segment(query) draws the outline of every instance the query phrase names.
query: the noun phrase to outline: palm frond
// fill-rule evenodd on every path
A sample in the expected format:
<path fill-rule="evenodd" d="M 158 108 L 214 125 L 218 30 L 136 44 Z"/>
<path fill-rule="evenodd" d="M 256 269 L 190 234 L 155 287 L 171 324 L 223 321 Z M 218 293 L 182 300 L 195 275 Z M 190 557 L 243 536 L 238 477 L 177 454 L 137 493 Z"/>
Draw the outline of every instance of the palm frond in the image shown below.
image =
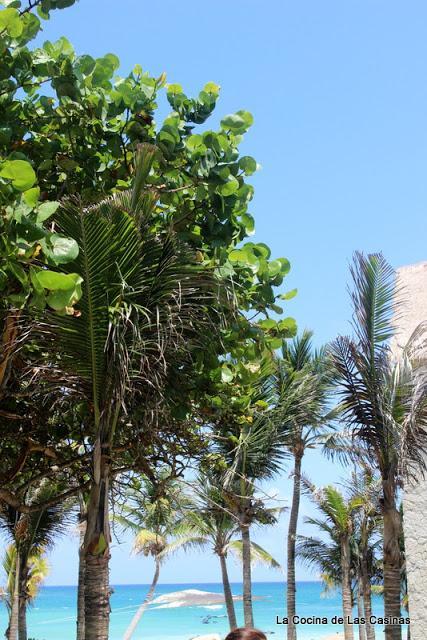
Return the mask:
<path fill-rule="evenodd" d="M 173 554 L 181 550 L 188 551 L 196 549 L 199 550 L 207 546 L 208 540 L 204 537 L 195 535 L 191 532 L 186 534 L 182 533 L 169 542 L 167 544 L 163 551 L 159 554 L 159 558 L 164 558 Z"/>
<path fill-rule="evenodd" d="M 376 350 L 387 342 L 394 335 L 395 323 L 396 292 L 397 292 L 395 271 L 386 261 L 383 255 L 379 253 L 366 256 L 360 252 L 356 252 L 350 269 L 353 280 L 354 288 L 351 294 L 354 308 L 354 320 L 353 325 L 360 344 L 364 349 L 365 353 L 370 355 L 371 364 L 374 364 Z"/>
<path fill-rule="evenodd" d="M 167 543 L 164 537 L 156 532 L 145 529 L 140 529 L 134 539 L 133 548 L 133 552 L 137 554 L 157 556 L 165 549 Z"/>
<path fill-rule="evenodd" d="M 194 348 L 206 348 L 216 340 L 219 323 L 215 313 L 219 282 L 207 268 L 197 262 L 193 251 L 179 239 L 172 229 L 157 229 L 150 219 L 155 202 L 152 191 L 145 185 L 154 155 L 153 149 L 146 145 L 139 150 L 133 190 L 116 194 L 88 209 L 78 200 L 65 200 L 56 217 L 59 230 L 78 241 L 79 254 L 75 261 L 64 266 L 63 270 L 78 274 L 83 280 L 81 297 L 72 316 L 51 315 L 43 328 L 43 334 L 53 348 L 58 337 L 61 345 L 61 387 L 83 394 L 94 408 L 95 430 L 99 429 L 102 420 L 104 430 L 113 430 L 112 407 L 126 409 L 126 399 L 138 393 L 152 393 L 160 399 L 168 372 L 173 364 L 179 367 L 186 363 Z"/>
<path fill-rule="evenodd" d="M 279 562 L 268 552 L 264 548 L 252 541 L 250 546 L 251 554 L 251 563 L 255 566 L 258 564 L 266 566 L 272 569 L 277 569 L 281 570 L 282 568 Z M 242 561 L 242 544 L 241 540 L 232 540 L 227 546 L 227 551 L 229 551 L 236 555 Z"/>

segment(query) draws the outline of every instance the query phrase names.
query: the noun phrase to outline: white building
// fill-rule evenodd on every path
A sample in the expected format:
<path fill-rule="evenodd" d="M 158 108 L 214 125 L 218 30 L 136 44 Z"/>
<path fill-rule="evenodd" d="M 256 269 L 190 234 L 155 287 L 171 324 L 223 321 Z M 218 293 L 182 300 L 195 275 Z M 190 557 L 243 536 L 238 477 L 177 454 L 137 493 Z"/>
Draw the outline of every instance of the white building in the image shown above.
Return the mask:
<path fill-rule="evenodd" d="M 427 477 L 416 485 L 406 485 L 404 493 L 404 525 L 407 565 L 410 615 L 411 619 L 411 640 L 425 640 L 427 636 Z M 398 330 L 396 335 L 397 345 L 404 345 L 420 322 L 427 321 L 427 261 L 417 264 L 403 267 L 397 270 L 398 278 L 398 285 L 404 287 L 404 299 L 402 316 L 397 322 Z"/>

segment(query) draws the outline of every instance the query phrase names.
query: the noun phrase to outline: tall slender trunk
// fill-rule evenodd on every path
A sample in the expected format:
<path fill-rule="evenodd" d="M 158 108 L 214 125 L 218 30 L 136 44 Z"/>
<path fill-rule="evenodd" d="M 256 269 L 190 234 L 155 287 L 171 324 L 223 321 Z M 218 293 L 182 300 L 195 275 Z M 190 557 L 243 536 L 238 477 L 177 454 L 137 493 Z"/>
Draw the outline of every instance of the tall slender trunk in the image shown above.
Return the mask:
<path fill-rule="evenodd" d="M 226 607 L 230 630 L 233 630 L 237 628 L 237 622 L 234 604 L 228 573 L 226 561 L 226 556 L 222 553 L 218 553 L 220 561 L 222 578 L 223 589 Z"/>
<path fill-rule="evenodd" d="M 243 601 L 244 621 L 245 627 L 254 628 L 252 597 L 251 561 L 251 547 L 249 525 L 245 523 L 241 524 L 242 548 L 243 580 Z"/>
<path fill-rule="evenodd" d="M 360 574 L 358 578 L 357 593 L 357 598 L 358 616 L 360 620 L 365 616 L 363 596 L 363 589 L 362 582 Z M 366 633 L 366 626 L 360 623 L 359 622 L 358 629 L 359 640 L 367 640 Z"/>
<path fill-rule="evenodd" d="M 110 467 L 109 462 L 109 451 L 105 446 L 101 453 L 101 446 L 98 440 L 94 453 L 94 477 L 90 492 L 87 513 L 87 525 L 84 544 L 85 565 L 84 586 L 85 610 L 85 640 L 108 640 L 109 630 L 110 604 L 109 573 L 110 545 L 110 532 L 108 508 Z"/>
<path fill-rule="evenodd" d="M 366 632 L 367 640 L 375 640 L 375 627 L 370 623 L 370 619 L 372 615 L 372 593 L 370 577 L 369 576 L 368 565 L 366 557 L 362 557 L 361 562 L 361 580 L 362 584 L 363 596 L 364 609 L 366 621 Z"/>
<path fill-rule="evenodd" d="M 385 617 L 398 618 L 401 616 L 401 554 L 399 542 L 401 527 L 401 520 L 399 512 L 396 507 L 396 487 L 394 475 L 390 471 L 390 474 L 382 479 L 383 497 L 383 506 L 384 536 L 383 543 L 384 565 L 384 599 Z M 402 631 L 400 623 L 395 625 L 387 625 L 385 628 L 385 636 L 386 640 L 402 640 Z"/>
<path fill-rule="evenodd" d="M 350 564 L 350 545 L 348 536 L 343 536 L 341 542 L 341 560 L 342 582 L 342 602 L 344 622 L 344 636 L 345 640 L 354 640 L 353 626 L 349 622 L 352 618 L 352 600 L 351 587 Z"/>
<path fill-rule="evenodd" d="M 15 568 L 14 586 L 9 621 L 8 636 L 8 640 L 18 640 L 19 618 L 19 605 L 20 585 L 20 581 L 19 579 L 21 571 L 20 553 L 17 547 L 16 549 Z"/>
<path fill-rule="evenodd" d="M 155 559 L 155 571 L 151 585 L 146 597 L 143 602 L 138 609 L 133 618 L 123 637 L 123 640 L 130 640 L 135 631 L 144 612 L 152 600 L 155 592 L 156 587 L 158 582 L 160 570 L 160 562 L 158 556 Z"/>
<path fill-rule="evenodd" d="M 27 640 L 27 633 L 26 610 L 26 602 L 22 603 L 20 602 L 19 608 L 18 633 L 19 640 Z"/>
<path fill-rule="evenodd" d="M 79 552 L 78 559 L 79 563 L 78 576 L 77 603 L 77 623 L 76 640 L 85 640 L 85 594 L 84 590 L 85 568 L 85 548 L 84 544 L 85 536 L 85 532 L 86 510 L 83 496 L 80 496 L 79 531 Z"/>
<path fill-rule="evenodd" d="M 296 541 L 301 489 L 301 468 L 303 452 L 297 451 L 294 457 L 293 492 L 292 504 L 288 529 L 287 550 L 287 616 L 289 620 L 287 627 L 287 640 L 296 640 L 297 636 L 296 627 L 293 622 L 294 617 L 296 614 L 296 577 L 295 573 Z"/>
<path fill-rule="evenodd" d="M 28 561 L 27 557 L 21 557 L 20 564 L 20 573 L 19 580 L 20 584 L 18 624 L 18 634 L 19 640 L 27 640 L 27 621 L 26 617 L 28 600 L 27 597 L 28 568 Z"/>

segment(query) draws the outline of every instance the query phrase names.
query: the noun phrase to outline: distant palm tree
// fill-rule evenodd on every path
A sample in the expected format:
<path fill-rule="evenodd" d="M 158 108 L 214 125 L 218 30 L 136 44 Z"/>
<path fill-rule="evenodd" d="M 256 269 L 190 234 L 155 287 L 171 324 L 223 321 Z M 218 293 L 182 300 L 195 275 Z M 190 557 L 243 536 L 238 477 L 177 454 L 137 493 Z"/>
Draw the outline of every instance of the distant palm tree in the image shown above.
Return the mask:
<path fill-rule="evenodd" d="M 26 638 L 26 609 L 36 598 L 41 585 L 49 573 L 49 566 L 43 548 L 37 548 L 29 555 L 24 573 L 21 577 L 19 585 L 19 595 L 20 599 L 18 617 L 19 639 Z M 12 544 L 6 549 L 3 560 L 3 568 L 7 578 L 7 583 L 3 593 L 3 598 L 10 615 L 14 598 L 16 571 L 16 561 L 17 559 L 16 546 Z"/>
<path fill-rule="evenodd" d="M 354 310 L 353 323 L 355 338 L 339 337 L 331 345 L 331 355 L 337 374 L 344 420 L 348 427 L 349 433 L 358 448 L 364 448 L 371 465 L 380 473 L 382 484 L 382 495 L 385 616 L 398 619 L 401 615 L 401 553 L 399 545 L 401 522 L 397 504 L 398 487 L 402 479 L 402 467 L 406 466 L 405 472 L 419 474 L 419 469 L 425 466 L 424 455 L 427 448 L 427 376 L 425 367 L 420 367 L 417 358 L 419 352 L 420 332 L 399 355 L 390 342 L 394 334 L 393 319 L 398 312 L 399 293 L 396 288 L 395 273 L 381 254 L 364 255 L 357 252 L 351 270 L 354 286 L 352 297 Z M 402 640 L 401 624 L 387 625 L 385 632 L 386 640 Z"/>
<path fill-rule="evenodd" d="M 228 469 L 221 481 L 224 501 L 239 523 L 241 537 L 242 557 L 244 625 L 252 628 L 254 624 L 252 600 L 251 544 L 250 529 L 253 524 L 270 525 L 275 524 L 283 508 L 269 508 L 257 492 L 259 483 L 272 477 L 279 471 L 286 456 L 283 445 L 283 438 L 279 435 L 275 422 L 261 416 L 249 421 L 245 420 L 224 426 L 220 434 L 220 448 L 228 464 Z"/>
<path fill-rule="evenodd" d="M 15 549 L 14 555 L 15 567 L 12 573 L 14 584 L 11 590 L 10 615 L 8 634 L 8 640 L 27 640 L 26 612 L 29 596 L 27 589 L 29 574 L 32 570 L 30 559 L 39 556 L 54 544 L 57 538 L 66 531 L 70 522 L 70 515 L 74 505 L 70 500 L 28 513 L 21 513 L 5 503 L 0 503 L 0 526 L 12 541 Z M 27 491 L 26 505 L 35 505 L 46 502 L 56 494 L 58 487 L 56 483 L 45 480 L 36 488 Z"/>
<path fill-rule="evenodd" d="M 330 537 L 332 545 L 318 539 L 300 538 L 300 543 L 298 547 L 298 555 L 307 561 L 321 566 L 324 574 L 335 584 L 341 583 L 344 624 L 344 634 L 345 640 L 354 640 L 353 627 L 349 622 L 352 618 L 352 576 L 354 565 L 352 558 L 352 538 L 354 531 L 354 513 L 361 505 L 361 500 L 359 496 L 352 497 L 348 500 L 339 490 L 332 486 L 327 486 L 321 489 L 317 488 L 305 479 L 304 485 L 307 492 L 322 514 L 325 519 L 307 518 L 306 523 L 316 526 Z"/>
<path fill-rule="evenodd" d="M 185 515 L 185 528 L 189 536 L 193 535 L 191 542 L 193 546 L 210 547 L 220 561 L 223 589 L 230 630 L 238 628 L 233 598 L 228 575 L 227 558 L 229 553 L 236 554 L 241 560 L 242 556 L 242 541 L 236 539 L 240 531 L 239 522 L 228 509 L 223 497 L 222 490 L 213 477 L 202 475 L 194 486 L 195 496 L 194 503 Z M 266 550 L 252 541 L 250 550 L 252 564 L 259 563 L 264 564 L 272 568 L 279 569 L 280 565 Z"/>
<path fill-rule="evenodd" d="M 306 450 L 318 446 L 322 440 L 324 433 L 324 425 L 328 419 L 326 407 L 331 388 L 326 354 L 323 349 L 317 352 L 313 350 L 311 331 L 304 331 L 302 335 L 289 342 L 284 341 L 282 349 L 282 358 L 277 359 L 275 372 L 271 380 L 271 388 L 275 407 L 273 415 L 283 439 L 284 445 L 293 458 L 293 496 L 288 529 L 287 546 L 287 614 L 289 621 L 287 628 L 287 640 L 297 640 L 296 626 L 293 622 L 296 611 L 296 593 L 295 550 L 300 502 L 302 462 Z"/>
<path fill-rule="evenodd" d="M 346 484 L 349 497 L 360 499 L 360 506 L 354 515 L 354 522 L 353 547 L 357 562 L 357 589 L 359 610 L 362 602 L 364 616 L 367 621 L 363 628 L 366 633 L 367 640 L 375 640 L 375 627 L 369 622 L 372 615 L 372 587 L 374 582 L 382 581 L 382 570 L 380 570 L 377 554 L 380 545 L 382 532 L 381 501 L 381 482 L 374 476 L 369 468 L 365 466 L 362 470 L 353 472 L 350 479 Z M 359 633 L 363 627 L 359 626 Z"/>
<path fill-rule="evenodd" d="M 168 470 L 162 469 L 151 479 L 144 477 L 140 479 L 133 478 L 133 486 L 127 494 L 125 504 L 121 506 L 121 513 L 114 516 L 114 520 L 125 530 L 132 531 L 135 535 L 133 548 L 134 552 L 154 559 L 155 569 L 151 584 L 147 595 L 135 614 L 122 639 L 130 640 L 136 629 L 147 607 L 153 599 L 160 574 L 161 565 L 169 555 L 177 549 L 175 542 L 179 541 L 181 547 L 191 543 L 191 536 L 185 537 L 182 520 L 182 515 L 185 504 L 188 504 L 188 499 L 183 491 L 183 484 L 170 476 Z"/>

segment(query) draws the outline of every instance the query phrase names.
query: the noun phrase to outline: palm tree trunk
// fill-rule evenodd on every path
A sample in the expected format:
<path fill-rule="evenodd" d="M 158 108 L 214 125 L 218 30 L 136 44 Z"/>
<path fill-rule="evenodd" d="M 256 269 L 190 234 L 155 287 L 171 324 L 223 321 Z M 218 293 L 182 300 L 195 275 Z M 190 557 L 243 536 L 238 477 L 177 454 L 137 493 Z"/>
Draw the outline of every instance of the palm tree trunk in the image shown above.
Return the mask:
<path fill-rule="evenodd" d="M 350 564 L 350 549 L 349 538 L 343 535 L 341 543 L 341 559 L 342 581 L 342 600 L 344 623 L 344 636 L 345 640 L 354 640 L 353 626 L 349 622 L 352 618 L 352 600 L 351 587 Z"/>
<path fill-rule="evenodd" d="M 366 632 L 367 640 L 375 640 L 375 627 L 370 623 L 370 619 L 372 615 L 372 592 L 368 569 L 367 566 L 367 561 L 366 557 L 361 559 L 361 576 L 363 595 L 364 609 L 366 621 Z"/>
<path fill-rule="evenodd" d="M 26 611 L 26 602 L 20 602 L 19 609 L 19 613 L 18 628 L 19 626 L 18 634 L 19 640 L 27 640 L 27 634 Z"/>
<path fill-rule="evenodd" d="M 222 579 L 224 595 L 226 607 L 230 630 L 233 630 L 237 628 L 237 623 L 234 604 L 231 588 L 229 580 L 227 566 L 226 562 L 226 558 L 224 554 L 220 553 L 219 556 L 221 568 Z"/>
<path fill-rule="evenodd" d="M 155 562 L 155 571 L 151 585 L 146 597 L 143 602 L 138 609 L 133 618 L 123 637 L 123 640 L 130 640 L 134 633 L 144 612 L 152 600 L 154 596 L 155 590 L 158 582 L 160 570 L 160 562 L 157 556 Z"/>
<path fill-rule="evenodd" d="M 385 617 L 395 617 L 399 618 L 401 615 L 401 554 L 399 542 L 401 527 L 401 520 L 399 512 L 396 507 L 396 490 L 394 477 L 391 472 L 388 477 L 383 477 L 382 483 L 383 489 L 383 504 L 384 538 L 383 543 L 384 565 L 384 595 Z M 400 623 L 395 625 L 387 625 L 385 628 L 385 636 L 386 640 L 402 640 L 402 631 Z"/>
<path fill-rule="evenodd" d="M 20 586 L 19 604 L 18 625 L 18 634 L 19 640 L 27 640 L 27 622 L 26 618 L 27 606 L 27 592 L 28 570 L 28 561 L 26 557 L 21 557 L 20 563 L 21 569 L 19 578 Z"/>
<path fill-rule="evenodd" d="M 242 548 L 243 580 L 243 601 L 244 621 L 245 627 L 254 628 L 252 597 L 251 563 L 251 546 L 249 526 L 248 524 L 241 524 Z"/>
<path fill-rule="evenodd" d="M 19 618 L 19 604 L 20 586 L 20 582 L 19 577 L 21 572 L 20 568 L 21 564 L 20 559 L 20 553 L 17 547 L 16 549 L 15 570 L 14 587 L 11 606 L 9 622 L 8 635 L 8 640 L 18 640 Z"/>
<path fill-rule="evenodd" d="M 109 576 L 110 542 L 110 532 L 108 508 L 110 467 L 107 447 L 101 452 L 101 446 L 98 441 L 94 454 L 94 478 L 90 492 L 87 513 L 87 525 L 84 544 L 85 567 L 84 584 L 85 614 L 85 640 L 108 640 L 109 630 L 110 602 Z"/>
<path fill-rule="evenodd" d="M 296 611 L 296 578 L 295 573 L 296 541 L 301 489 L 301 475 L 302 453 L 296 451 L 294 462 L 293 487 L 293 497 L 288 530 L 287 551 L 287 615 L 288 619 L 287 632 L 287 640 L 296 640 L 297 636 L 296 627 L 293 621 Z"/>
<path fill-rule="evenodd" d="M 84 590 L 85 570 L 85 549 L 84 545 L 85 533 L 85 528 L 83 524 L 86 517 L 83 497 L 80 495 L 80 505 L 79 524 L 80 528 L 79 555 L 78 557 L 79 561 L 78 578 L 77 601 L 77 627 L 76 640 L 85 640 L 85 594 Z"/>
<path fill-rule="evenodd" d="M 357 594 L 357 598 L 358 614 L 359 620 L 363 618 L 365 614 L 364 610 L 363 591 L 362 580 L 360 574 L 358 577 Z M 359 622 L 358 629 L 359 640 L 367 640 L 366 633 L 366 626 L 360 623 Z"/>

